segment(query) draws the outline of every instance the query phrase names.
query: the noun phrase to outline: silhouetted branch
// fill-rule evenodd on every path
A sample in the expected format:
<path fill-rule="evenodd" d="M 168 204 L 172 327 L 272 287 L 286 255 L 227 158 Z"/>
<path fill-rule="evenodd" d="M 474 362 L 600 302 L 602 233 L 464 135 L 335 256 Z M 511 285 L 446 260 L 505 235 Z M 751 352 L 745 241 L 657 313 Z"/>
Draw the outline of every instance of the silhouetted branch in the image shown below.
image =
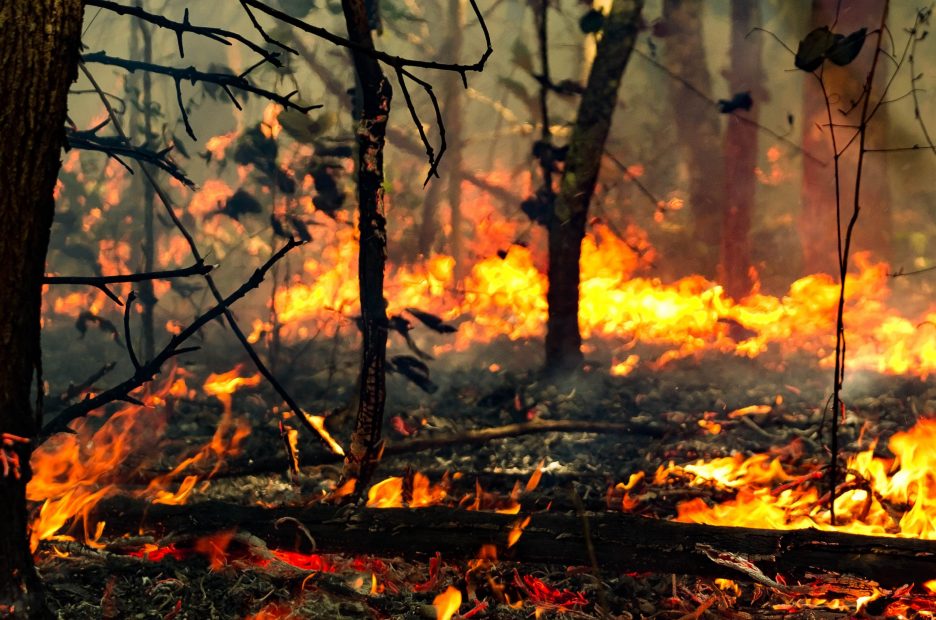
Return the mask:
<path fill-rule="evenodd" d="M 43 276 L 43 284 L 64 285 L 86 285 L 98 288 L 119 305 L 124 305 L 119 297 L 108 288 L 108 284 L 139 282 L 158 279 L 168 279 L 198 275 L 205 275 L 213 269 L 213 265 L 196 264 L 189 267 L 180 269 L 141 273 L 106 276 Z"/>
<path fill-rule="evenodd" d="M 167 157 L 171 147 L 157 152 L 144 147 L 131 145 L 126 140 L 116 137 L 102 137 L 95 134 L 99 127 L 92 130 L 82 131 L 66 129 L 66 138 L 68 147 L 88 151 L 101 152 L 114 159 L 126 168 L 133 175 L 133 170 L 120 158 L 124 157 L 151 164 L 166 172 L 189 188 L 194 188 L 195 184 L 180 167 Z"/>
<path fill-rule="evenodd" d="M 120 67 L 131 72 L 139 70 L 171 77 L 175 83 L 177 97 L 186 131 L 193 140 L 197 140 L 188 118 L 188 114 L 182 102 L 181 81 L 189 81 L 193 84 L 197 82 L 215 84 L 223 89 L 237 109 L 242 108 L 232 92 L 231 88 L 255 94 L 283 106 L 303 113 L 323 107 L 319 105 L 302 105 L 291 100 L 299 91 L 294 91 L 285 95 L 254 85 L 245 78 L 252 68 L 240 75 L 229 73 L 199 71 L 193 67 L 179 68 L 110 56 L 103 51 L 82 55 L 82 63 L 94 63 Z"/>
<path fill-rule="evenodd" d="M 671 78 L 677 81 L 696 96 L 711 104 L 717 110 L 719 106 L 718 102 L 707 95 L 685 78 L 650 56 L 635 47 L 634 53 L 651 65 L 655 67 Z M 729 112 L 744 123 L 754 126 L 759 130 L 790 146 L 796 151 L 822 166 L 826 166 L 827 162 L 808 151 L 791 139 L 760 123 L 733 111 Z"/>
<path fill-rule="evenodd" d="M 181 22 L 171 20 L 163 16 L 146 11 L 142 7 L 132 6 L 127 6 L 108 0 L 86 0 L 84 5 L 99 7 L 121 15 L 128 15 L 142 20 L 161 28 L 172 30 L 176 35 L 180 56 L 184 58 L 183 34 L 188 33 L 204 37 L 229 46 L 233 44 L 228 39 L 237 41 L 263 57 L 265 61 L 270 63 L 277 67 L 283 67 L 282 63 L 279 59 L 279 53 L 272 53 L 239 33 L 220 28 L 199 26 L 189 23 L 188 8 L 184 9 L 184 16 Z"/>
<path fill-rule="evenodd" d="M 153 379 L 167 361 L 177 355 L 194 350 L 190 348 L 182 348 L 180 346 L 211 321 L 228 312 L 228 308 L 262 283 L 268 271 L 291 250 L 303 243 L 292 238 L 275 253 L 260 267 L 235 291 L 197 318 L 180 332 L 172 337 L 166 346 L 152 359 L 137 367 L 133 375 L 120 384 L 65 409 L 42 428 L 43 438 L 58 432 L 67 431 L 67 426 L 71 421 L 84 416 L 90 412 L 109 403 L 120 400 L 126 401 L 132 399 L 130 393 Z"/>

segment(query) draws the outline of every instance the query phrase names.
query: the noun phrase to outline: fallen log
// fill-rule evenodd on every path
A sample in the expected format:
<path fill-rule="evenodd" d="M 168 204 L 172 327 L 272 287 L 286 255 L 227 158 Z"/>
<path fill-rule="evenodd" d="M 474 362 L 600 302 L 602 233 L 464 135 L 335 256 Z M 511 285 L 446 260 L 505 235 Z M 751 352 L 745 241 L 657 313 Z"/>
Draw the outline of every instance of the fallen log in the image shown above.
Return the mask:
<path fill-rule="evenodd" d="M 663 427 L 649 423 L 595 421 L 590 420 L 538 420 L 500 426 L 466 430 L 448 434 L 433 435 L 393 442 L 386 441 L 382 456 L 393 456 L 428 450 L 482 444 L 490 441 L 532 434 L 557 433 L 576 433 L 638 435 L 653 438 L 662 438 L 667 431 Z M 218 469 L 211 467 L 200 469 L 191 468 L 185 471 L 185 475 L 195 475 L 212 478 L 286 472 L 289 468 L 289 462 L 285 455 L 275 457 L 257 458 L 240 461 L 235 459 L 225 463 Z M 330 451 L 300 452 L 300 466 L 313 466 L 342 462 L 342 457 Z M 143 471 L 133 480 L 147 482 L 155 477 L 169 473 L 170 469 L 160 471 Z"/>
<path fill-rule="evenodd" d="M 712 526 L 665 521 L 618 513 L 535 513 L 516 545 L 507 549 L 507 536 L 518 516 L 435 507 L 419 509 L 375 509 L 317 504 L 308 506 L 268 508 L 207 501 L 181 506 L 153 505 L 121 497 L 108 499 L 95 510 L 96 518 L 106 521 L 106 535 L 138 534 L 141 525 L 158 536 L 198 536 L 237 527 L 264 540 L 272 547 L 309 552 L 314 550 L 302 528 L 311 533 L 317 552 L 416 557 L 428 557 L 438 552 L 450 559 L 476 557 L 482 545 L 497 545 L 501 560 L 570 566 L 590 565 L 582 519 L 587 517 L 591 543 L 598 567 L 603 571 L 673 573 L 751 580 L 753 575 L 737 568 L 738 561 L 749 560 L 765 575 L 783 574 L 789 583 L 810 573 L 838 573 L 868 579 L 887 587 L 936 579 L 936 541 L 864 536 L 807 529 L 785 531 Z"/>

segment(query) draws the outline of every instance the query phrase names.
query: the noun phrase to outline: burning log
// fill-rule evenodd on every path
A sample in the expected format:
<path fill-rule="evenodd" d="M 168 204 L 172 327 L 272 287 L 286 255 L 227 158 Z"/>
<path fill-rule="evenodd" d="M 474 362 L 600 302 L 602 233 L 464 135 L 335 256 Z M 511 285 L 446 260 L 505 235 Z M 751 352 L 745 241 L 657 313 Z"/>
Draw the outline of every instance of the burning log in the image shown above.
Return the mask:
<path fill-rule="evenodd" d="M 318 504 L 313 506 L 268 508 L 207 501 L 185 506 L 155 505 L 125 498 L 113 498 L 102 503 L 97 510 L 98 519 L 106 519 L 109 535 L 136 534 L 143 520 L 158 535 L 177 533 L 198 536 L 232 528 L 241 528 L 265 540 L 271 546 L 311 552 L 310 532 L 318 552 L 355 553 L 427 557 L 439 552 L 450 558 L 474 558 L 483 545 L 498 545 L 502 559 L 518 562 L 590 566 L 587 550 L 592 547 L 598 568 L 606 571 L 675 573 L 763 581 L 765 575 L 808 576 L 817 572 L 846 574 L 874 581 L 885 587 L 936 579 L 936 541 L 866 536 L 808 529 L 776 530 L 711 526 L 658 520 L 618 513 L 535 513 L 516 544 L 508 548 L 508 537 L 517 518 L 513 515 L 442 508 L 404 509 L 350 509 Z M 588 537 L 582 532 L 586 518 Z"/>

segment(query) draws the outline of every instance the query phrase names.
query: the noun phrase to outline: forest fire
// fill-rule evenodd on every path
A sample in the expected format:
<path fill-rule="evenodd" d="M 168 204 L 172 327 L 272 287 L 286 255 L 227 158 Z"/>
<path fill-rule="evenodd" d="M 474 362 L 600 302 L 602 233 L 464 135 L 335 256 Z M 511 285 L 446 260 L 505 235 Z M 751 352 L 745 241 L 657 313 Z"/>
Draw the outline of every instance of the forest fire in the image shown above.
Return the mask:
<path fill-rule="evenodd" d="M 0 220 L 10 229 L 0 239 L 0 357 L 0 618 L 433 618 L 440 620 L 549 618 L 936 618 L 936 307 L 933 295 L 932 160 L 916 157 L 936 150 L 926 123 L 936 107 L 924 84 L 934 57 L 927 36 L 932 11 L 885 2 L 819 0 L 794 9 L 760 0 L 563 3 L 466 0 L 316 3 L 246 0 L 225 7 L 189 2 L 178 11 L 148 0 L 40 0 L 0 7 L 0 47 L 11 67 L 0 75 Z"/>

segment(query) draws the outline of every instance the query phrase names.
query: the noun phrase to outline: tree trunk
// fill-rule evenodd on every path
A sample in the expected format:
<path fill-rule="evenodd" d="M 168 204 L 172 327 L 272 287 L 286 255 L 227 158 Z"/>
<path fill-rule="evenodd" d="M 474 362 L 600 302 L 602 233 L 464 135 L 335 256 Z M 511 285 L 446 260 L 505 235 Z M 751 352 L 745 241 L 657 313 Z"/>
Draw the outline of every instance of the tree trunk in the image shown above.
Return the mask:
<path fill-rule="evenodd" d="M 691 253 L 696 271 L 708 277 L 714 277 L 719 256 L 723 210 L 721 193 L 723 173 L 721 156 L 721 129 L 718 115 L 714 113 L 710 104 L 691 94 L 677 81 L 671 80 L 669 85 L 670 101 L 673 112 L 678 140 L 688 169 L 689 205 L 693 218 L 693 240 Z M 703 37 L 702 15 L 704 3 L 700 0 L 664 0 L 663 11 L 666 34 L 663 60 L 671 70 L 688 80 L 705 95 L 712 95 L 712 79 L 707 65 Z"/>
<path fill-rule="evenodd" d="M 750 92 L 755 106 L 749 111 L 738 111 L 728 116 L 724 147 L 724 188 L 725 210 L 722 227 L 721 246 L 720 280 L 729 296 L 739 300 L 749 293 L 753 282 L 751 276 L 751 251 L 749 235 L 757 190 L 755 171 L 757 163 L 758 130 L 754 124 L 744 122 L 737 114 L 757 122 L 758 108 L 766 99 L 761 66 L 762 36 L 747 37 L 748 33 L 760 22 L 759 7 L 756 0 L 732 0 L 731 9 L 732 21 L 729 80 L 730 94 Z"/>
<path fill-rule="evenodd" d="M 549 287 L 547 295 L 548 311 L 546 343 L 546 367 L 550 370 L 564 372 L 577 368 L 582 364 L 581 339 L 578 322 L 581 243 L 584 235 L 589 205 L 596 183 L 607 137 L 616 105 L 619 86 L 637 35 L 643 0 L 614 0 L 610 10 L 580 105 L 571 138 L 549 232 Z"/>
<path fill-rule="evenodd" d="M 54 209 L 53 195 L 62 153 L 68 89 L 75 77 L 83 6 L 80 0 L 35 0 L 28 2 L 0 1 L 0 130 L 4 138 L 0 151 L 0 240 L 0 351 L 0 433 L 31 439 L 36 436 L 40 412 L 33 412 L 31 405 L 33 379 L 36 372 L 38 389 L 42 390 L 40 334 L 41 284 Z M 30 476 L 28 446 L 15 442 L 3 449 L 17 453 L 21 467 L 20 477 L 0 474 L 0 617 L 37 618 L 48 616 L 28 545 L 25 488 Z"/>
<path fill-rule="evenodd" d="M 803 273 L 818 273 L 838 274 L 834 180 L 829 122 L 822 92 L 815 80 L 808 76 L 804 91 L 803 134 L 802 143 L 805 150 L 819 155 L 829 163 L 824 167 L 804 159 L 799 227 L 803 253 Z M 886 155 L 868 157 L 862 181 L 862 218 L 855 230 L 854 251 L 865 249 L 877 252 L 877 258 L 888 258 L 890 254 L 892 231 L 886 171 Z M 863 89 L 874 48 L 866 44 L 856 60 L 843 68 L 826 61 L 823 67 L 823 80 L 832 99 L 832 121 L 840 125 L 856 125 L 860 106 L 853 109 L 849 117 L 838 112 L 846 107 L 843 102 L 857 101 Z M 848 34 L 862 27 L 874 30 L 880 19 L 881 2 L 874 0 L 855 0 L 841 5 L 836 21 L 837 0 L 813 0 L 810 28 L 835 25 L 834 32 Z M 841 156 L 841 205 L 847 205 L 853 202 L 854 172 L 858 149 L 854 145 Z M 870 145 L 887 144 L 882 136 L 887 122 L 877 114 L 868 127 Z M 837 130 L 839 150 L 845 145 L 855 132 L 850 126 Z M 873 91 L 879 93 L 890 72 L 879 71 Z"/>
<path fill-rule="evenodd" d="M 343 478 L 357 480 L 357 493 L 364 491 L 379 458 L 385 399 L 385 359 L 387 335 L 386 303 L 383 292 L 384 272 L 387 248 L 384 202 L 383 150 L 392 94 L 390 85 L 377 61 L 364 53 L 352 52 L 360 92 L 359 121 L 357 132 L 358 154 L 357 177 L 360 245 L 359 258 L 359 278 L 362 324 L 362 356 L 356 417 L 351 442 L 344 465 Z M 349 37 L 357 45 L 374 48 L 364 0 L 341 0 Z"/>
<path fill-rule="evenodd" d="M 148 361 L 155 356 L 155 324 L 154 309 L 156 302 L 153 281 L 147 280 L 139 283 L 139 297 L 142 311 L 141 320 L 142 346 L 141 351 L 143 360 Z M 143 182 L 143 240 L 142 247 L 144 272 L 151 272 L 155 270 L 155 192 L 151 183 Z M 142 72 L 143 131 L 146 147 L 154 150 L 158 149 L 155 144 L 156 137 L 153 130 L 153 115 L 152 76 L 150 72 Z M 153 63 L 152 31 L 144 21 L 138 23 L 142 37 L 143 45 L 143 61 L 149 63 Z"/>

